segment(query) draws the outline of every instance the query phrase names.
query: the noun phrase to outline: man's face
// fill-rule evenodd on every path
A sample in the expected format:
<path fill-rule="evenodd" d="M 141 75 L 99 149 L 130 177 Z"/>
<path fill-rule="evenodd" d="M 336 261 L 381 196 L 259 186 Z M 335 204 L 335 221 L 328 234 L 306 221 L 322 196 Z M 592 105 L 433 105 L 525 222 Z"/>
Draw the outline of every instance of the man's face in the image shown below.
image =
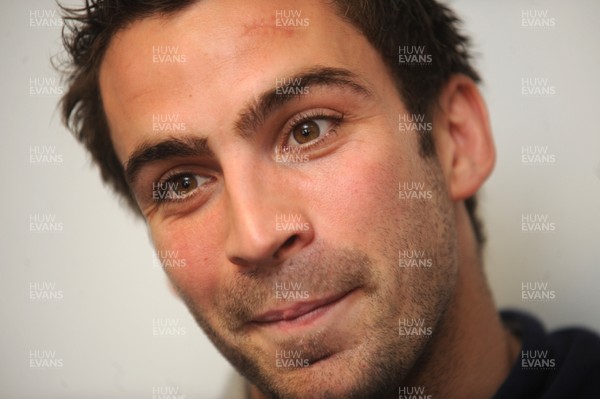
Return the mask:
<path fill-rule="evenodd" d="M 166 259 L 165 270 L 202 328 L 232 364 L 263 391 L 277 398 L 336 397 L 357 398 L 394 392 L 422 354 L 432 335 L 399 335 L 399 321 L 416 320 L 435 330 L 453 293 L 456 277 L 456 234 L 451 204 L 437 161 L 419 157 L 418 133 L 399 132 L 398 117 L 408 113 L 378 53 L 357 30 L 339 18 L 325 2 L 266 1 L 204 0 L 172 16 L 148 18 L 134 23 L 114 37 L 101 69 L 101 91 L 115 149 L 132 180 L 131 187 L 143 212 L 160 255 L 185 260 L 183 267 L 170 267 L 174 259 Z M 419 251 L 432 260 L 432 267 L 399 267 L 399 252 Z M 398 184 L 424 184 L 432 199 L 399 199 Z"/>

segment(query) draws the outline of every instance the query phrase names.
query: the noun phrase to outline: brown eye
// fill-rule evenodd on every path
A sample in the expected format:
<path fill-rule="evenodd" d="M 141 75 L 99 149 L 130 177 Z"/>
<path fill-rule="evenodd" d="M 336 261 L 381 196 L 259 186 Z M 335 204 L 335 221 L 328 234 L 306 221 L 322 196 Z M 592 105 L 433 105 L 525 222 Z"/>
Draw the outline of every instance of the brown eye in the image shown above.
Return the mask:
<path fill-rule="evenodd" d="M 155 186 L 153 196 L 155 200 L 160 200 L 165 201 L 182 199 L 190 195 L 208 179 L 191 173 L 181 173 L 183 174 L 176 175 L 163 182 L 157 183 Z"/>
<path fill-rule="evenodd" d="M 320 137 L 321 133 L 321 129 L 319 125 L 314 121 L 310 120 L 302 123 L 294 127 L 292 133 L 294 138 L 298 144 L 304 144 L 314 140 Z"/>
<path fill-rule="evenodd" d="M 174 184 L 174 190 L 177 196 L 183 197 L 187 195 L 198 187 L 198 182 L 195 176 L 190 174 L 185 174 L 176 176 L 169 181 Z"/>

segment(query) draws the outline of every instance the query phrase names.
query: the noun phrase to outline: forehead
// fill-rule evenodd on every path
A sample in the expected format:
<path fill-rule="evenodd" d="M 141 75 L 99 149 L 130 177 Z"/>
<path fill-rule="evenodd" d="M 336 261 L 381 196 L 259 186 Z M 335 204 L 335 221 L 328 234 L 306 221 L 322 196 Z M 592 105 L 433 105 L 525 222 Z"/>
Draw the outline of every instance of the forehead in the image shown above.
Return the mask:
<path fill-rule="evenodd" d="M 100 87 L 114 145 L 120 160 L 124 161 L 139 142 L 141 131 L 148 130 L 154 114 L 170 114 L 186 121 L 188 127 L 214 132 L 230 123 L 233 116 L 243 105 L 266 89 L 274 86 L 277 79 L 283 79 L 315 65 L 336 66 L 353 70 L 373 68 L 377 62 L 375 52 L 360 33 L 336 14 L 332 5 L 325 1 L 261 0 L 246 1 L 236 0 L 202 0 L 180 12 L 167 16 L 153 16 L 133 23 L 113 37 L 100 69 Z"/>

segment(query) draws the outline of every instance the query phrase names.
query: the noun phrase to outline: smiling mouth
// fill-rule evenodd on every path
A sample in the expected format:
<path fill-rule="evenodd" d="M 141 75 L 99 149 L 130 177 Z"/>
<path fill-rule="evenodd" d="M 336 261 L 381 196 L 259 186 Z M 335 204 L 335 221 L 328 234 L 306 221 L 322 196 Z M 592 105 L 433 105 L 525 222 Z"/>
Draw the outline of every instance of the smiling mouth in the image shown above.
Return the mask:
<path fill-rule="evenodd" d="M 260 326 L 278 326 L 282 328 L 290 328 L 303 325 L 308 324 L 322 315 L 349 296 L 355 289 L 349 291 L 329 296 L 318 300 L 305 302 L 299 302 L 287 307 L 268 311 L 263 313 L 251 320 L 252 324 Z"/>

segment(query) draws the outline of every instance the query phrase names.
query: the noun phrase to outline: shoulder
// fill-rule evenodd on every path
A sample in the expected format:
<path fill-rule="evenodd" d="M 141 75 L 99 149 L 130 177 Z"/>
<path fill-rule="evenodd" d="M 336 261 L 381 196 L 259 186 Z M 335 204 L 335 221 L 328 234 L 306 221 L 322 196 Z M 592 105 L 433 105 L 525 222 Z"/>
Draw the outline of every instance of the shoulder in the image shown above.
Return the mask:
<path fill-rule="evenodd" d="M 600 337 L 595 332 L 582 328 L 567 328 L 549 334 L 549 340 L 552 351 L 556 354 L 558 371 L 553 385 L 564 388 L 565 393 L 569 393 L 568 397 L 575 398 L 600 398 Z"/>
<path fill-rule="evenodd" d="M 515 399 L 519 398 L 528 399 L 536 398 L 551 399 L 569 398 L 574 399 L 595 399 L 600 398 L 600 337 L 592 331 L 582 328 L 568 328 L 548 333 L 537 319 L 525 313 L 514 311 L 505 311 L 500 313 L 504 324 L 516 335 L 521 339 L 522 346 L 518 357 L 508 377 L 498 391 L 494 399 L 508 398 Z"/>

